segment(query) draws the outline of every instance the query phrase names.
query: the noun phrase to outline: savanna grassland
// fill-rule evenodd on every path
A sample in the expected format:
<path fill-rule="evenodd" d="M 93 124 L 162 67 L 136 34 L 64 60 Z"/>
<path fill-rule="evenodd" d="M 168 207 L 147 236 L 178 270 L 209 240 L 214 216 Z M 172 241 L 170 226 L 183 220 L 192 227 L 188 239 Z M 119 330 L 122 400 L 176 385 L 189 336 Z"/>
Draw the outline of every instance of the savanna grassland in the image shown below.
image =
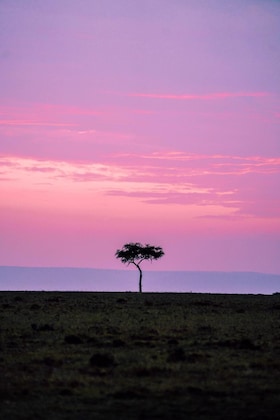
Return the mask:
<path fill-rule="evenodd" d="M 174 294 L 30 292 L 0 292 L 1 339 L 0 346 L 0 414 L 3 419 L 207 419 L 278 419 L 280 410 L 280 293 L 271 296 L 255 295 Z"/>

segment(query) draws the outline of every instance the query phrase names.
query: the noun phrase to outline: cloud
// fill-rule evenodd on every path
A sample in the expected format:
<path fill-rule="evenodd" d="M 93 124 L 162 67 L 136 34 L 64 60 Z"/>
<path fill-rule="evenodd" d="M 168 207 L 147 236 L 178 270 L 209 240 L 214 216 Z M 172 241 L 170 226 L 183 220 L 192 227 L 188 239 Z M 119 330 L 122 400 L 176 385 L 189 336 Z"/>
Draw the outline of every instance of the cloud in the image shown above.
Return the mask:
<path fill-rule="evenodd" d="M 154 183 L 177 185 L 188 185 L 199 184 L 209 177 L 215 179 L 227 177 L 240 177 L 244 175 L 275 175 L 280 174 L 280 157 L 271 158 L 271 157 L 252 156 L 244 157 L 240 156 L 195 154 L 191 153 L 172 151 L 156 152 L 149 154 L 135 154 L 131 153 L 106 155 L 93 162 L 82 162 L 55 160 L 14 157 L 0 157 L 0 166 L 14 167 L 19 167 L 28 171 L 50 172 L 63 169 L 65 173 L 78 173 L 81 180 L 84 175 L 85 180 L 88 181 L 88 176 L 92 173 L 106 174 L 107 179 L 116 177 L 124 182 L 132 182 L 141 184 Z"/>
<path fill-rule="evenodd" d="M 181 205 L 214 206 L 220 205 L 226 207 L 236 208 L 240 202 L 237 200 L 224 199 L 222 194 L 210 189 L 206 190 L 201 188 L 200 192 L 194 184 L 193 188 L 186 189 L 185 191 L 174 191 L 166 190 L 161 192 L 153 191 L 148 192 L 146 191 L 130 191 L 114 190 L 106 192 L 108 195 L 119 196 L 124 196 L 134 198 L 141 198 L 145 202 L 149 204 L 177 204 Z M 231 193 L 227 193 L 227 195 Z"/>
<path fill-rule="evenodd" d="M 53 167 L 41 166 L 31 166 L 29 167 L 28 167 L 23 168 L 27 171 L 34 172 L 51 173 L 55 172 L 56 170 L 57 169 Z"/>
<path fill-rule="evenodd" d="M 221 206 L 225 208 L 231 208 L 236 217 L 279 217 L 280 207 L 280 194 L 278 190 L 280 170 L 280 158 L 275 158 L 259 156 L 238 156 L 193 154 L 177 151 L 168 151 L 137 155 L 119 155 L 119 164 L 128 169 L 128 174 L 121 184 L 122 188 L 107 192 L 110 194 L 135 198 L 139 198 L 146 203 L 153 204 L 172 204 L 208 206 Z M 140 188 L 145 182 L 146 188 Z M 131 190 L 134 186 L 135 190 Z"/>
<path fill-rule="evenodd" d="M 0 125 L 5 126 L 10 126 L 14 127 L 19 126 L 32 126 L 37 127 L 35 126 L 52 127 L 61 127 L 70 126 L 74 126 L 77 124 L 69 123 L 61 123 L 57 122 L 45 121 L 23 120 L 19 120 L 13 119 L 15 120 L 0 120 Z"/>
<path fill-rule="evenodd" d="M 116 159 L 124 166 L 132 167 L 132 161 L 135 167 L 139 166 L 140 169 L 136 172 L 141 176 L 144 175 L 148 176 L 153 174 L 158 175 L 158 171 L 161 171 L 161 178 L 171 178 L 179 180 L 179 178 L 202 177 L 212 175 L 222 176 L 227 175 L 242 175 L 250 173 L 269 174 L 280 174 L 280 157 L 246 156 L 236 156 L 215 154 L 213 155 L 189 153 L 180 151 L 165 151 L 163 152 L 155 152 L 148 154 L 122 154 L 116 155 Z"/>
<path fill-rule="evenodd" d="M 126 93 L 110 92 L 120 96 L 137 97 L 156 99 L 187 100 L 221 100 L 235 98 L 240 98 L 249 97 L 253 98 L 266 97 L 272 95 L 267 92 L 244 92 L 219 92 L 203 94 L 183 94 L 149 93 L 142 93 L 138 92 Z"/>
<path fill-rule="evenodd" d="M 116 183 L 127 176 L 127 170 L 113 164 L 97 163 L 86 163 L 43 160 L 37 160 L 32 158 L 12 157 L 0 157 L 0 165 L 2 168 L 1 174 L 6 176 L 12 174 L 19 179 L 34 183 L 47 183 L 51 182 L 53 186 L 54 184 L 59 181 L 71 183 L 73 182 L 88 183 L 93 182 L 108 181 L 112 183 Z"/>
<path fill-rule="evenodd" d="M 253 156 L 238 156 L 193 154 L 177 151 L 168 151 L 149 154 L 115 154 L 106 157 L 96 162 L 71 162 L 52 160 L 38 160 L 30 158 L 8 157 L 0 157 L 1 177 L 11 181 L 23 188 L 33 189 L 32 185 L 45 185 L 47 189 L 51 183 L 53 189 L 61 189 L 80 191 L 79 194 L 88 194 L 89 190 L 102 197 L 124 197 L 146 205 L 187 206 L 195 206 L 199 209 L 199 217 L 208 215 L 215 216 L 215 208 L 218 215 L 226 211 L 227 216 L 274 218 L 279 217 L 280 205 L 280 195 L 278 191 L 280 168 L 280 158 Z M 201 210 L 205 207 L 205 213 Z"/>
<path fill-rule="evenodd" d="M 21 105 L 10 106 L 4 105 L 0 105 L 0 116 L 9 114 L 18 115 L 26 114 L 40 115 L 48 117 L 50 115 L 88 115 L 92 116 L 96 115 L 100 115 L 103 113 L 101 110 L 83 107 L 80 107 L 68 105 L 62 105 L 50 103 L 25 103 Z"/>
<path fill-rule="evenodd" d="M 0 105 L 0 126 L 17 127 L 53 127 L 57 128 L 70 127 L 75 127 L 79 125 L 81 117 L 89 118 L 100 116 L 102 112 L 98 110 L 89 108 L 60 105 L 52 104 L 37 103 L 33 104 L 24 104 L 17 106 L 8 106 Z M 76 121 L 72 119 L 76 117 Z"/>

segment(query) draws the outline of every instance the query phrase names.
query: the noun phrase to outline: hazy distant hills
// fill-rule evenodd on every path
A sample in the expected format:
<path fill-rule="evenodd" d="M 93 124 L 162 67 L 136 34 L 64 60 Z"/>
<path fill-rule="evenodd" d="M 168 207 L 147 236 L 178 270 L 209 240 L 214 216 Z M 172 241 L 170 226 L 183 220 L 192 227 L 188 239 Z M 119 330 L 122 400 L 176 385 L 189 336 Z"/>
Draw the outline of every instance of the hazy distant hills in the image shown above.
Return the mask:
<path fill-rule="evenodd" d="M 5 291 L 25 291 L 29 290 L 40 291 L 138 291 L 138 270 L 123 270 L 92 269 L 84 268 L 56 268 L 12 267 L 2 266 L 0 269 L 0 290 Z M 214 293 L 238 293 L 271 294 L 275 292 L 280 292 L 280 275 L 267 274 L 250 272 L 202 272 L 180 271 L 144 271 L 143 280 L 143 292 L 179 292 Z"/>

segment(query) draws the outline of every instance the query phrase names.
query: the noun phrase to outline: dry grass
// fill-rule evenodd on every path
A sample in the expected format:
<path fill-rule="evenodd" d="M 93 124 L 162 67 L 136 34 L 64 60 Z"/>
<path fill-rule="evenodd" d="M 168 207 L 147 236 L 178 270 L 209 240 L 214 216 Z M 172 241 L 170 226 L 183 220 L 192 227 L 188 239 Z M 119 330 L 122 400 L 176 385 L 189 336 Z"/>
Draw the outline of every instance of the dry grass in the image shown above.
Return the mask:
<path fill-rule="evenodd" d="M 0 354 L 0 412 L 5 419 L 155 419 L 207 419 L 211 418 L 218 419 L 278 419 L 280 407 L 279 379 L 280 369 L 280 295 L 267 296 L 257 295 L 159 294 L 112 293 L 0 292 L 1 333 Z"/>

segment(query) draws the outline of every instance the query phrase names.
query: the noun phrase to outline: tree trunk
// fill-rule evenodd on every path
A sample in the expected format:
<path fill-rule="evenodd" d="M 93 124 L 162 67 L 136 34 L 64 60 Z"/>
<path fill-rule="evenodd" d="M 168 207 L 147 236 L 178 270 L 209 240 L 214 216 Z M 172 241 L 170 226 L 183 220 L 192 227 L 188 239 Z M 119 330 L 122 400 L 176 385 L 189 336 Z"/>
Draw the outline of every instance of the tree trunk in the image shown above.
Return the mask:
<path fill-rule="evenodd" d="M 142 271 L 139 265 L 137 264 L 135 264 L 139 271 L 139 293 L 142 293 Z"/>

